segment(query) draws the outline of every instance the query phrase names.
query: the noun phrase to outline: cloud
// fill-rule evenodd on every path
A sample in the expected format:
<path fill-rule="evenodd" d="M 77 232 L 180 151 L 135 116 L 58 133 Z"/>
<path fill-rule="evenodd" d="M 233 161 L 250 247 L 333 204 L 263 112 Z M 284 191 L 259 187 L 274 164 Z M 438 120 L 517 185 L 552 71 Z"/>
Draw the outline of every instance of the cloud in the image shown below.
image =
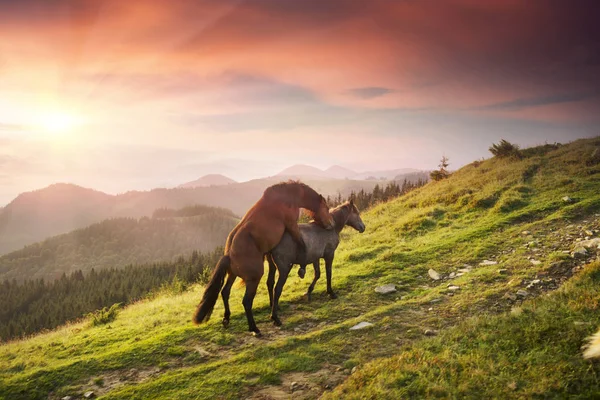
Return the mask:
<path fill-rule="evenodd" d="M 352 96 L 362 99 L 370 99 L 386 95 L 387 94 L 393 92 L 393 90 L 388 88 L 380 87 L 363 87 L 359 88 L 355 88 L 348 91 Z"/>
<path fill-rule="evenodd" d="M 520 98 L 504 102 L 486 105 L 485 106 L 477 108 L 483 110 L 519 110 L 532 107 L 537 107 L 555 104 L 575 102 L 578 102 L 598 97 L 598 93 L 592 92 L 585 92 L 583 93 L 576 93 L 558 94 L 546 96 L 524 98 Z"/>

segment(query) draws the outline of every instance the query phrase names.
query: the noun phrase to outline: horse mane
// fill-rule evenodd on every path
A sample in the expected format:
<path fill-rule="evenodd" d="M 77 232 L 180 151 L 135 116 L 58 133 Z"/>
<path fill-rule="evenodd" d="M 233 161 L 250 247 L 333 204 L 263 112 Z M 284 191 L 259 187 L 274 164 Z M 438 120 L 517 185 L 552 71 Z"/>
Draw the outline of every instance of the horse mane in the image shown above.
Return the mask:
<path fill-rule="evenodd" d="M 329 210 L 330 213 L 333 217 L 335 224 L 336 229 L 342 229 L 345 225 L 349 215 L 351 211 L 351 207 L 354 207 L 347 201 Z"/>

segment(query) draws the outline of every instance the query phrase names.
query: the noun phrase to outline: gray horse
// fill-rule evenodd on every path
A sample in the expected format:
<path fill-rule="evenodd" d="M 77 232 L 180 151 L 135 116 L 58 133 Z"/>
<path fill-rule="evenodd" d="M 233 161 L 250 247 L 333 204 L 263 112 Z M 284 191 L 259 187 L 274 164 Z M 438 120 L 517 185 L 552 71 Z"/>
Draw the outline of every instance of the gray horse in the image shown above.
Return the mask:
<path fill-rule="evenodd" d="M 306 245 L 306 258 L 307 264 L 313 263 L 315 276 L 306 294 L 309 301 L 312 292 L 317 281 L 320 277 L 320 267 L 319 263 L 321 258 L 325 260 L 327 283 L 327 292 L 332 299 L 337 298 L 331 286 L 332 266 L 335 252 L 340 242 L 339 234 L 346 225 L 350 226 L 361 233 L 365 231 L 365 226 L 355 205 L 354 206 L 352 199 L 329 211 L 335 222 L 334 230 L 326 230 L 314 222 L 299 225 L 300 232 Z M 281 322 L 277 315 L 279 299 L 284 285 L 294 264 L 298 264 L 298 247 L 290 235 L 286 232 L 279 243 L 267 256 L 269 264 L 269 272 L 267 282 L 272 312 L 271 319 L 276 326 L 280 326 Z M 275 269 L 279 270 L 279 277 L 275 286 Z"/>

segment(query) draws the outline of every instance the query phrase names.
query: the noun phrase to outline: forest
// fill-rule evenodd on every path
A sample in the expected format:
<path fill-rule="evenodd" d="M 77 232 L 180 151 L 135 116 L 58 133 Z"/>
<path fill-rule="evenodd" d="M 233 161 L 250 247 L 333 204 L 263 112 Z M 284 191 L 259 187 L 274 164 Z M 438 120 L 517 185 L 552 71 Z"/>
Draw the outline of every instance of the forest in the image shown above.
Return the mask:
<path fill-rule="evenodd" d="M 162 290 L 182 291 L 190 283 L 203 280 L 224 252 L 221 246 L 207 253 L 193 251 L 188 258 L 180 257 L 173 262 L 158 262 L 145 265 L 129 265 L 123 268 L 112 268 L 100 270 L 92 269 L 85 274 L 81 269 L 69 274 L 63 274 L 58 280 L 46 281 L 42 279 L 28 280 L 21 282 L 5 280 L 0 285 L 0 339 L 4 341 L 32 334 L 47 329 L 51 329 L 70 321 L 76 320 L 93 311 L 118 303 L 125 305 L 150 296 Z"/>

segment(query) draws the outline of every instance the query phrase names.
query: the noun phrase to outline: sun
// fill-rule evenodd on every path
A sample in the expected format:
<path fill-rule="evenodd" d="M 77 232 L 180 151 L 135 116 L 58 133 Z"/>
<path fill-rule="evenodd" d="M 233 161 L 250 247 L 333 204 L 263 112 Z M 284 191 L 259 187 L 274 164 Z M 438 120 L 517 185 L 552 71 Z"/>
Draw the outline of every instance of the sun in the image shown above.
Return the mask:
<path fill-rule="evenodd" d="M 55 135 L 67 134 L 71 132 L 82 124 L 82 119 L 74 114 L 57 111 L 44 113 L 39 115 L 35 124 L 37 128 L 45 133 Z"/>

